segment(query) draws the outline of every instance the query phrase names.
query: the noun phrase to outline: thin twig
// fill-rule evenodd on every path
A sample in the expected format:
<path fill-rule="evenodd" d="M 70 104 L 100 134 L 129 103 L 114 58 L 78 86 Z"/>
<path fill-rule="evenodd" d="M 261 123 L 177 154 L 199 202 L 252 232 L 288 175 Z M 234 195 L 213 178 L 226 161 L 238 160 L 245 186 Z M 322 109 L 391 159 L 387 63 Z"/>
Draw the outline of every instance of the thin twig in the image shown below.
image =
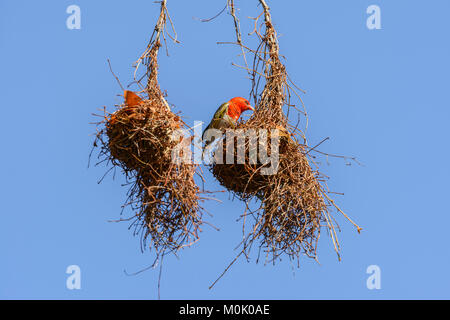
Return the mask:
<path fill-rule="evenodd" d="M 201 22 L 209 22 L 215 19 L 219 16 L 226 10 L 228 5 L 226 4 L 222 10 L 214 16 L 208 19 L 202 19 L 194 17 L 194 19 L 196 19 L 200 21 Z"/>
<path fill-rule="evenodd" d="M 109 59 L 107 59 L 107 60 L 109 67 L 110 70 L 113 75 L 117 81 L 122 90 L 123 92 L 124 90 L 124 89 L 119 79 L 114 73 L 112 69 L 111 64 Z"/>

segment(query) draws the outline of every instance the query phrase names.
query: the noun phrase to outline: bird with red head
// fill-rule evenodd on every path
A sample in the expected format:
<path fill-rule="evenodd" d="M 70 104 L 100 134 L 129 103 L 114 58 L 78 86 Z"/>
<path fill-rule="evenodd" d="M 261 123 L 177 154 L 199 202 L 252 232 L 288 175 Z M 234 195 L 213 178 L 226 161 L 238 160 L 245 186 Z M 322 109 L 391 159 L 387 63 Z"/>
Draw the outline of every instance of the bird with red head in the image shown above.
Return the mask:
<path fill-rule="evenodd" d="M 235 128 L 238 120 L 241 115 L 244 111 L 250 110 L 254 111 L 254 108 L 252 107 L 247 99 L 240 97 L 235 97 L 224 103 L 217 109 L 211 121 L 204 131 L 202 137 L 204 141 L 206 137 L 205 148 L 209 145 L 214 141 L 214 137 L 208 138 L 208 130 L 211 129 L 224 130 L 230 128 Z"/>

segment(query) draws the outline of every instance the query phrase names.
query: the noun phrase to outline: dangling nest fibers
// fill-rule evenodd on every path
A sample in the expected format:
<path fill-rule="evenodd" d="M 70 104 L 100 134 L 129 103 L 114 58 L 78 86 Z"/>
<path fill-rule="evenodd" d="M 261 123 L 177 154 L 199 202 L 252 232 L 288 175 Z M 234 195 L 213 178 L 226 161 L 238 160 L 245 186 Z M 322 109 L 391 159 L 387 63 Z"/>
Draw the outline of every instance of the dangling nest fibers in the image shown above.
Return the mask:
<path fill-rule="evenodd" d="M 202 192 L 194 180 L 195 173 L 200 174 L 197 170 L 198 165 L 174 162 L 172 158 L 172 151 L 184 138 L 175 133 L 182 128 L 186 128 L 180 117 L 172 112 L 161 91 L 157 79 L 158 64 L 157 56 L 160 45 L 159 39 L 166 22 L 167 11 L 164 0 L 161 5 L 161 14 L 155 29 L 156 37 L 151 39 L 147 49 L 137 62 L 137 67 L 142 63 L 147 66 L 147 72 L 142 79 L 146 78 L 147 82 L 144 90 L 148 97 L 141 103 L 134 106 L 120 105 L 118 110 L 110 115 L 105 112 L 103 121 L 99 123 L 100 129 L 94 144 L 100 147 L 99 160 L 112 164 L 112 168 L 119 168 L 125 173 L 127 180 L 131 186 L 128 192 L 128 198 L 125 206 L 130 206 L 135 213 L 130 219 L 121 219 L 132 221 L 130 228 L 134 228 L 134 233 L 141 236 L 143 247 L 149 239 L 151 247 L 155 248 L 158 254 L 174 252 L 197 241 L 201 230 L 203 209 L 199 203 L 203 201 Z"/>
<path fill-rule="evenodd" d="M 233 140 L 224 142 L 219 147 L 222 152 L 215 155 L 216 160 L 209 169 L 220 183 L 240 199 L 247 202 L 247 211 L 243 214 L 244 228 L 243 249 L 239 255 L 243 253 L 247 256 L 255 241 L 259 242 L 259 252 L 265 251 L 266 259 L 273 262 L 285 254 L 291 259 L 298 259 L 301 253 L 316 259 L 317 245 L 323 225 L 330 231 L 335 250 L 338 254 L 339 248 L 335 230 L 337 226 L 331 217 L 330 213 L 332 206 L 345 215 L 328 196 L 325 187 L 321 184 L 323 177 L 318 170 L 312 168 L 308 158 L 310 149 L 306 144 L 298 142 L 297 135 L 301 132 L 297 127 L 290 124 L 282 109 L 284 105 L 293 106 L 290 100 L 292 87 L 289 83 L 285 67 L 280 61 L 278 44 L 275 30 L 272 24 L 269 9 L 264 0 L 260 0 L 264 10 L 265 24 L 265 33 L 256 30 L 256 19 L 254 33 L 261 39 L 257 50 L 253 51 L 247 48 L 255 57 L 253 67 L 249 73 L 252 78 L 252 94 L 256 104 L 256 110 L 247 122 L 240 122 L 236 128 L 244 131 L 264 129 L 270 132 L 274 129 L 278 129 L 279 145 L 279 157 L 278 166 L 274 174 L 262 174 L 262 169 L 271 165 L 259 162 L 253 165 L 249 158 L 249 151 L 262 147 L 250 142 L 248 138 L 245 143 L 245 164 L 236 164 L 238 156 L 236 144 L 233 150 L 235 161 L 233 165 L 219 160 L 226 152 Z M 244 53 L 244 47 L 241 42 L 239 29 L 234 10 L 234 4 L 232 0 L 228 3 L 231 8 L 230 14 L 234 17 L 238 41 Z M 251 200 L 257 200 L 261 206 L 255 210 L 249 209 Z M 265 80 L 264 89 L 258 94 L 258 85 Z M 268 141 L 266 153 L 271 154 L 271 140 Z M 250 231 L 245 232 L 245 225 L 251 221 Z"/>

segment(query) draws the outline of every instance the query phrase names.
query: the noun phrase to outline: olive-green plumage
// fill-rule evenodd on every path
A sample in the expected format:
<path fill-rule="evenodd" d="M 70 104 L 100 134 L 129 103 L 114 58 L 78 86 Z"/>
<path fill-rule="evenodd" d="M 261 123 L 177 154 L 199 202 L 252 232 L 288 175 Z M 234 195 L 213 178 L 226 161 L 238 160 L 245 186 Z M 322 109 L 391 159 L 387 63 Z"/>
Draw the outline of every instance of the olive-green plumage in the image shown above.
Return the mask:
<path fill-rule="evenodd" d="M 215 139 L 215 137 L 210 137 L 210 138 L 205 135 L 209 129 L 215 129 L 220 130 L 229 128 L 233 128 L 236 126 L 236 122 L 228 114 L 229 103 L 227 102 L 221 105 L 215 113 L 212 120 L 203 132 L 202 139 L 208 138 L 205 143 L 205 148 L 212 143 Z"/>

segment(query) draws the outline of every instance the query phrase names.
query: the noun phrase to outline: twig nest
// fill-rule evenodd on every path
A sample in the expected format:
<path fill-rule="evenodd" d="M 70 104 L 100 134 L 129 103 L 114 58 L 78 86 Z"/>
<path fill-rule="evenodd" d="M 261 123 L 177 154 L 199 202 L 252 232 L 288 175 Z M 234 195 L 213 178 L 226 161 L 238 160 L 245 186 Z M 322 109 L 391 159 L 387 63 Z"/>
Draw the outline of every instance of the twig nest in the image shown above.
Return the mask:
<path fill-rule="evenodd" d="M 134 82 L 149 97 L 144 100 L 136 94 L 128 90 L 124 92 L 125 103 L 114 113 L 104 115 L 94 145 L 99 147 L 99 163 L 105 162 L 112 165 L 111 169 L 120 168 L 125 175 L 129 188 L 126 201 L 123 207 L 129 207 L 133 212 L 132 216 L 123 220 L 130 221 L 134 234 L 141 236 L 141 246 L 146 247 L 149 241 L 149 248 L 155 249 L 157 258 L 191 245 L 198 240 L 204 209 L 199 204 L 207 199 L 202 195 L 206 192 L 198 187 L 194 178 L 196 174 L 202 179 L 198 166 L 190 161 L 191 154 L 178 148 L 182 143 L 191 141 L 191 137 L 186 139 L 184 134 L 190 130 L 178 116 L 172 112 L 159 86 L 158 79 L 158 52 L 165 35 L 167 19 L 172 23 L 167 10 L 166 1 L 161 1 L 160 14 L 153 33 L 144 52 L 135 63 Z M 144 74 L 138 73 L 140 65 L 147 67 Z"/>
<path fill-rule="evenodd" d="M 170 162 L 171 151 L 178 142 L 173 139 L 173 134 L 176 129 L 180 129 L 180 118 L 172 112 L 168 111 L 165 105 L 159 97 L 155 97 L 152 99 L 143 100 L 139 105 L 130 107 L 125 105 L 110 116 L 106 123 L 106 134 L 108 137 L 108 146 L 114 161 L 118 161 L 129 170 L 136 170 L 141 171 L 149 168 L 155 163 L 163 161 Z"/>
<path fill-rule="evenodd" d="M 314 256 L 321 223 L 326 220 L 324 213 L 328 210 L 322 194 L 322 187 L 318 181 L 319 173 L 311 168 L 305 152 L 305 147 L 293 139 L 287 129 L 283 128 L 279 116 L 257 110 L 247 123 L 240 123 L 237 129 L 267 132 L 263 137 L 267 142 L 261 141 L 261 133 L 258 137 L 258 143 L 250 143 L 251 139 L 247 139 L 245 143 L 245 163 L 239 164 L 235 162 L 239 157 L 236 144 L 233 148 L 235 163 L 227 163 L 225 157 L 223 163 L 212 163 L 211 171 L 220 184 L 236 195 L 240 199 L 246 201 L 256 198 L 260 201 L 260 208 L 255 212 L 256 222 L 247 238 L 248 244 L 257 239 L 261 239 L 261 245 L 270 251 L 275 259 L 282 253 L 286 253 L 290 256 L 297 256 L 301 252 Z M 264 153 L 273 160 L 265 164 L 259 158 L 257 164 L 252 164 L 249 155 L 257 149 L 260 156 L 261 149 L 265 148 Z M 231 142 L 225 141 L 223 145 L 223 154 L 226 154 Z M 269 172 L 263 170 L 272 167 Z M 275 142 L 277 146 L 271 146 Z"/>
<path fill-rule="evenodd" d="M 211 289 L 243 253 L 248 260 L 252 247 L 257 246 L 257 263 L 263 254 L 266 262 L 274 262 L 284 256 L 299 262 L 302 253 L 317 260 L 317 245 L 323 226 L 328 231 L 338 257 L 340 248 L 336 231 L 339 227 L 330 213 L 333 207 L 349 220 L 359 231 L 361 230 L 335 203 L 327 194 L 327 188 L 323 177 L 317 169 L 317 165 L 309 154 L 314 149 L 298 142 L 302 138 L 307 143 L 303 131 L 296 125 L 288 124 L 289 109 L 299 110 L 306 118 L 306 112 L 301 112 L 290 99 L 295 96 L 303 106 L 302 100 L 295 89 L 299 89 L 289 78 L 285 67 L 280 59 L 277 36 L 271 20 L 271 14 L 265 0 L 258 0 L 263 8 L 265 30 L 258 29 L 258 20 L 261 15 L 255 18 L 255 28 L 250 34 L 255 34 L 259 41 L 257 48 L 253 50 L 242 44 L 238 17 L 235 14 L 234 1 L 230 0 L 230 13 L 234 19 L 237 41 L 241 48 L 245 64 L 252 83 L 250 94 L 256 104 L 255 112 L 248 121 L 237 126 L 237 130 L 265 132 L 262 143 L 259 133 L 257 143 L 245 140 L 243 156 L 233 140 L 227 141 L 217 148 L 210 170 L 220 184 L 246 203 L 246 208 L 240 219 L 243 220 L 243 235 L 240 245 L 242 250 L 210 287 Z M 253 54 L 253 69 L 247 66 L 246 52 Z M 254 155 L 256 148 L 258 156 L 262 153 L 267 156 L 255 162 Z M 232 162 L 225 161 L 227 153 Z M 288 113 L 284 112 L 283 107 L 288 107 Z M 260 90 L 263 82 L 265 86 Z"/>
<path fill-rule="evenodd" d="M 260 200 L 264 195 L 266 186 L 271 183 L 271 175 L 277 171 L 280 163 L 280 155 L 283 160 L 295 144 L 287 130 L 277 121 L 273 121 L 272 117 L 267 117 L 264 112 L 256 111 L 252 117 L 246 122 L 240 122 L 236 128 L 236 138 L 231 140 L 227 137 L 219 146 L 223 150 L 220 152 L 216 151 L 214 155 L 214 161 L 210 169 L 213 174 L 220 184 L 235 194 L 242 200 L 246 200 L 256 195 Z M 245 138 L 244 152 L 239 153 L 239 133 Z M 270 166 L 275 166 L 271 172 L 267 170 Z M 276 145 L 272 146 L 273 139 L 275 139 Z M 226 155 L 231 152 L 231 157 Z M 273 150 L 277 153 L 273 155 Z M 253 158 L 249 155 L 253 154 Z"/>
<path fill-rule="evenodd" d="M 204 200 L 194 178 L 197 173 L 197 165 L 174 161 L 172 154 L 176 147 L 184 139 L 183 135 L 176 131 L 184 127 L 180 117 L 169 110 L 167 103 L 156 86 L 156 90 L 147 90 L 150 97 L 145 100 L 140 100 L 138 105 L 123 104 L 121 108 L 112 114 L 106 115 L 101 123 L 104 127 L 97 135 L 97 141 L 100 145 L 100 158 L 123 170 L 131 187 L 128 192 L 128 197 L 125 206 L 130 206 L 134 212 L 134 216 L 126 220 L 131 220 L 135 235 L 140 235 L 145 247 L 150 239 L 151 245 L 159 255 L 171 252 L 175 252 L 185 246 L 189 246 L 199 239 L 200 226 L 202 222 L 203 209 L 199 204 Z"/>

